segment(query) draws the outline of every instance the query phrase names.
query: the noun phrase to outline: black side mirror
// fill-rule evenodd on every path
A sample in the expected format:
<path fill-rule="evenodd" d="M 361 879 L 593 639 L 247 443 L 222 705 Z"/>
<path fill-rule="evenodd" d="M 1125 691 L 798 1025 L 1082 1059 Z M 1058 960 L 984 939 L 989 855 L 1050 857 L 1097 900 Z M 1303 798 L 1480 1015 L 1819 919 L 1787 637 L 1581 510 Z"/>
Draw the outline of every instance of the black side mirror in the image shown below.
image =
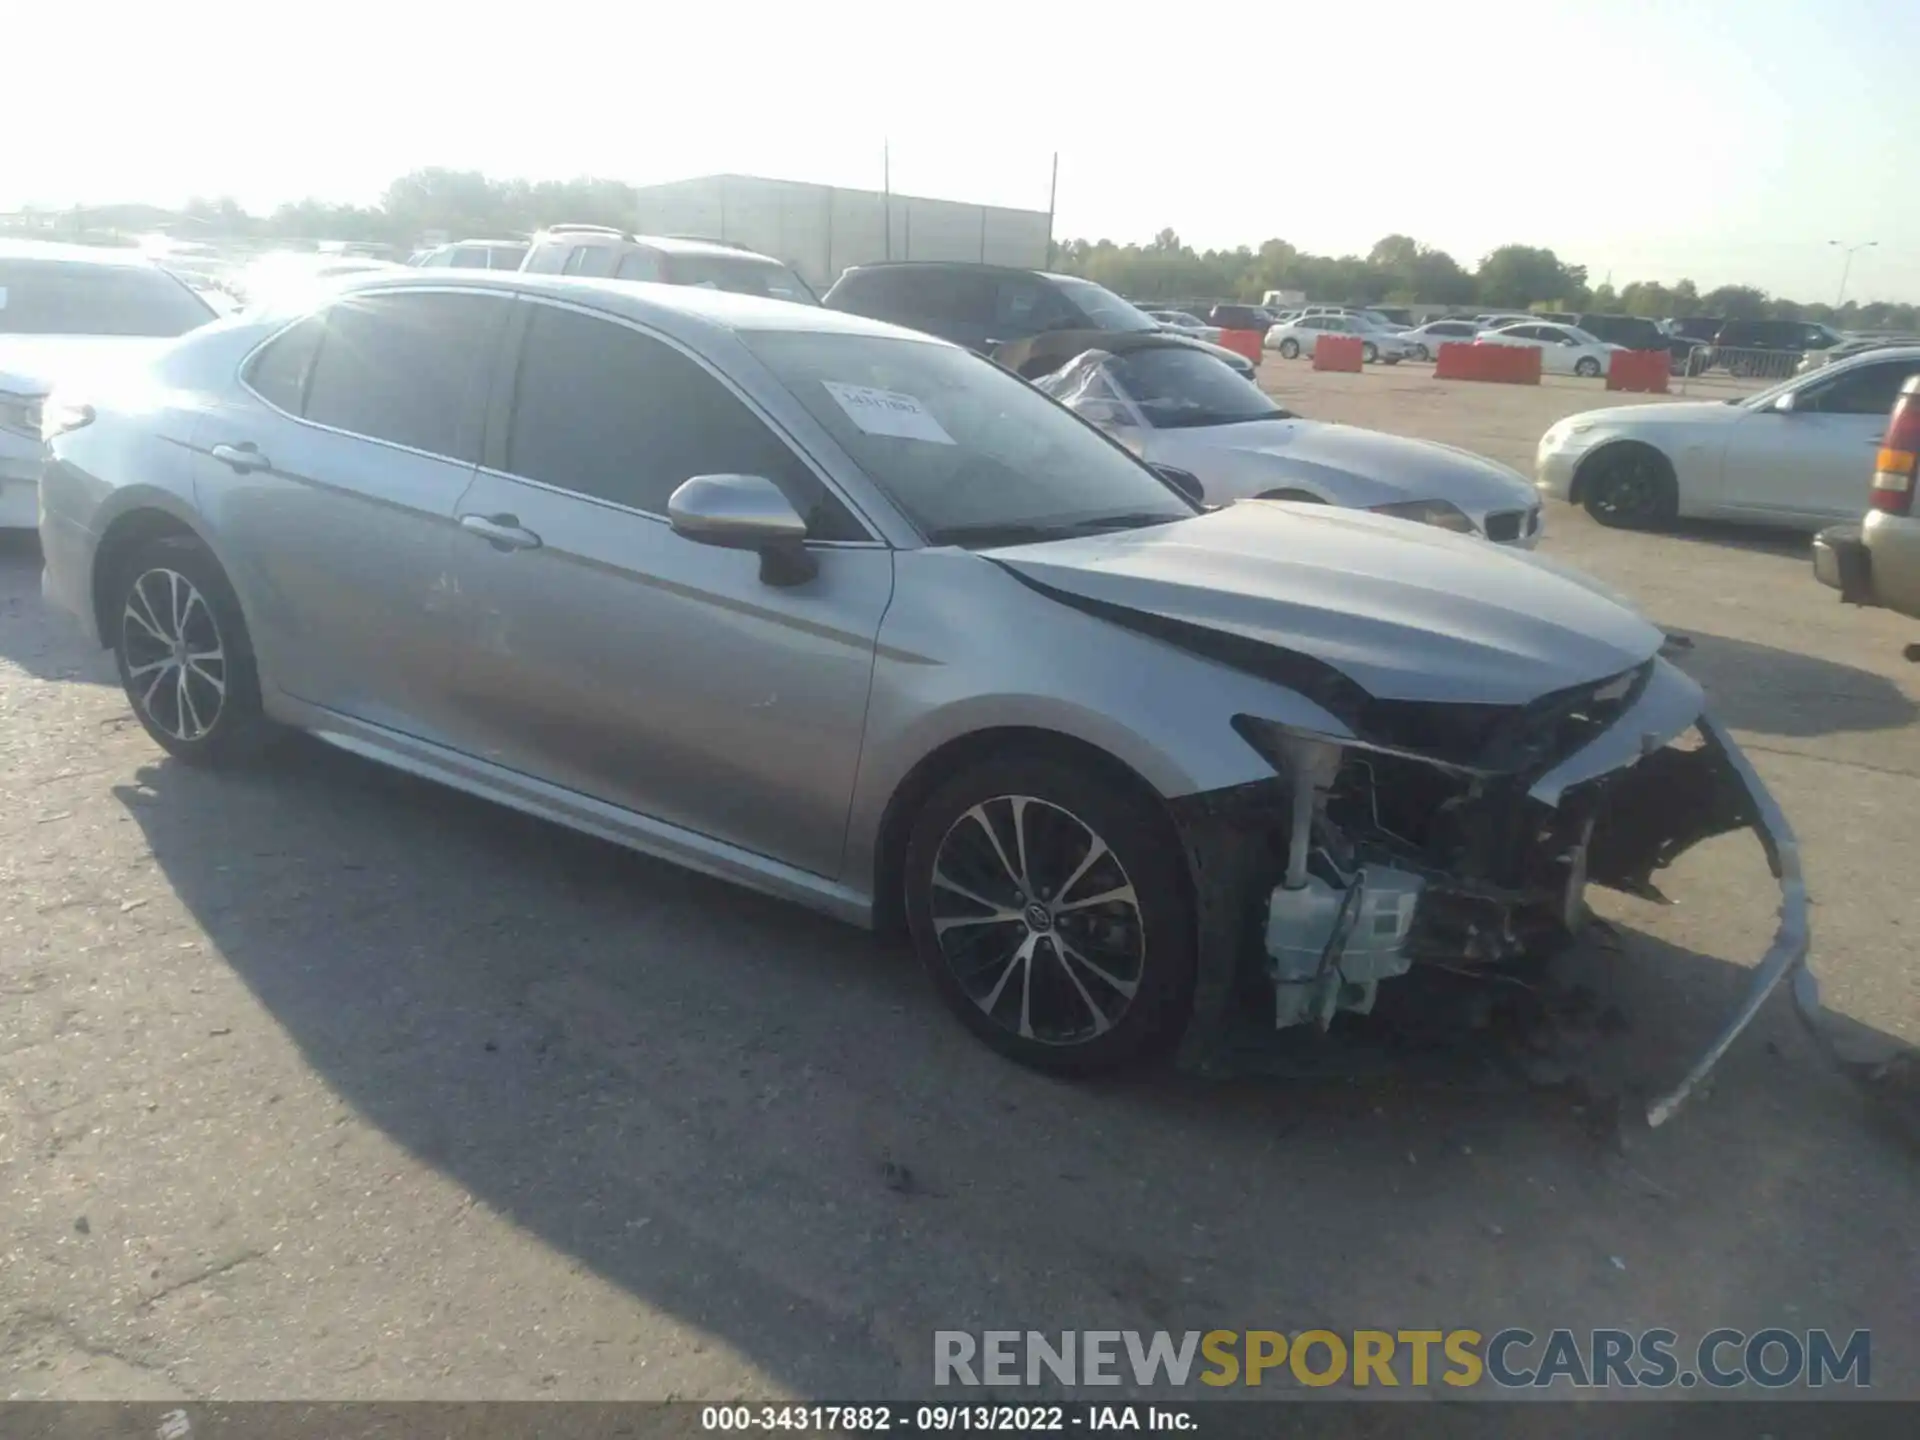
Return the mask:
<path fill-rule="evenodd" d="M 1165 463 L 1151 463 L 1148 467 L 1196 504 L 1205 504 L 1204 484 L 1191 472 Z"/>

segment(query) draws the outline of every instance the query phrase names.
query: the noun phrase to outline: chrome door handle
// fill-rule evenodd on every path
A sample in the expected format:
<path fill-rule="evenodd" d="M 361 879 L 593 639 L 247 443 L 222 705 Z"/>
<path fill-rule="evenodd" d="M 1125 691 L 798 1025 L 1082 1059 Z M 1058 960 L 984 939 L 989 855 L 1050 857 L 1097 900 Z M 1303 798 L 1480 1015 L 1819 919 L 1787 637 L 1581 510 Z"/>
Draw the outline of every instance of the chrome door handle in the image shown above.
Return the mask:
<path fill-rule="evenodd" d="M 236 444 L 220 443 L 212 446 L 210 452 L 213 458 L 226 464 L 236 472 L 242 474 L 270 468 L 270 462 L 252 441 L 244 441 Z"/>
<path fill-rule="evenodd" d="M 498 550 L 508 551 L 538 548 L 542 543 L 540 535 L 520 526 L 517 516 L 509 514 L 486 516 L 470 514 L 459 517 L 459 523 L 463 529 L 486 540 Z"/>

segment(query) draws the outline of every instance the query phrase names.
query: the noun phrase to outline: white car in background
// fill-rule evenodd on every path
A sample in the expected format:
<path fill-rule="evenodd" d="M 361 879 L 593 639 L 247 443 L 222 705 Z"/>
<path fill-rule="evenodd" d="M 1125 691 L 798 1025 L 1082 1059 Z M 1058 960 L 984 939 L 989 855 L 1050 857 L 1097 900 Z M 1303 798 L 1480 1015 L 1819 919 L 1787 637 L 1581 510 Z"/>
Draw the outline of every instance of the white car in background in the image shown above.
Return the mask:
<path fill-rule="evenodd" d="M 56 385 L 90 382 L 120 368 L 143 363 L 176 337 L 216 318 L 215 310 L 184 281 L 135 250 L 0 239 L 0 530 L 36 528 L 39 518 L 38 491 L 45 454 L 41 430 L 43 401 Z"/>
<path fill-rule="evenodd" d="M 1722 518 L 1808 531 L 1860 516 L 1874 455 L 1903 382 L 1920 372 L 1920 346 L 1865 352 L 1743 398 L 1600 409 L 1569 417 L 1545 432 L 1536 451 L 1536 485 L 1542 492 L 1582 505 L 1602 524 L 1624 528 L 1655 528 L 1679 517 Z"/>
<path fill-rule="evenodd" d="M 1402 337 L 1416 346 L 1415 359 L 1428 360 L 1437 358 L 1440 345 L 1447 343 L 1472 343 L 1484 328 L 1469 319 L 1436 319 L 1404 332 Z"/>
<path fill-rule="evenodd" d="M 1529 347 L 1542 351 L 1542 371 L 1591 378 L 1603 375 L 1608 367 L 1611 355 L 1625 348 L 1605 341 L 1573 326 L 1545 323 L 1522 323 L 1484 331 L 1476 339 L 1474 343 Z"/>
<path fill-rule="evenodd" d="M 1221 336 L 1220 328 L 1209 324 L 1188 312 L 1162 309 L 1149 309 L 1144 312 L 1167 330 L 1210 342 L 1218 342 Z"/>
<path fill-rule="evenodd" d="M 1418 348 L 1399 332 L 1374 326 L 1353 314 L 1306 314 L 1293 321 L 1269 328 L 1263 341 L 1264 348 L 1277 351 L 1283 358 L 1292 359 L 1313 354 L 1322 335 L 1329 334 L 1358 336 L 1363 342 L 1362 357 L 1365 363 L 1383 362 L 1390 365 L 1416 356 Z"/>
<path fill-rule="evenodd" d="M 1279 499 L 1365 509 L 1529 550 L 1540 538 L 1540 501 L 1525 477 L 1504 465 L 1453 447 L 1299 417 L 1275 405 L 1271 398 L 1208 353 L 1151 335 L 1113 337 L 1112 345 L 1084 352 L 1035 384 L 1150 464 L 1174 467 L 1197 479 L 1208 506 L 1246 499 Z"/>

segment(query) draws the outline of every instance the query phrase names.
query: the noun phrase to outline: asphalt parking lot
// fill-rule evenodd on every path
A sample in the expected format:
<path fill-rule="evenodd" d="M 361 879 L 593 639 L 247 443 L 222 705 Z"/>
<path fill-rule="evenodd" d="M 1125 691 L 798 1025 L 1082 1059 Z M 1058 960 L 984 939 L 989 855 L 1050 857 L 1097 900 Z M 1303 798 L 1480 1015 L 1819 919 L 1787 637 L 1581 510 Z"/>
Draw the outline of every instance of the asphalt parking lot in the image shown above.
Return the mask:
<path fill-rule="evenodd" d="M 845 1399 L 925 1393 L 935 1328 L 1502 1328 L 1871 1328 L 1875 1392 L 1920 1397 L 1920 1198 L 1902 1045 L 1920 1041 L 1913 858 L 1920 853 L 1920 671 L 1900 659 L 1911 623 L 1842 607 L 1810 578 L 1803 541 L 1708 527 L 1657 538 L 1613 533 L 1558 505 L 1543 550 L 1603 577 L 1692 641 L 1691 668 L 1800 831 L 1815 908 L 1815 967 L 1862 1077 L 1836 1069 L 1777 997 L 1688 1109 L 1658 1132 L 1617 1125 L 1604 1096 L 1550 1074 L 1372 1072 L 1360 1078 L 1062 1084 L 1011 1068 L 964 1035 L 900 951 L 832 923 L 306 744 L 253 774 L 207 776 L 166 761 L 129 716 L 107 664 L 42 614 L 32 545 L 6 545 L 0 570 L 0 1392 L 13 1397 L 595 1398 L 793 1395 Z M 1672 907 L 1596 897 L 1611 925 L 1579 958 L 1625 1027 L 1604 1042 L 1613 1073 L 1670 1081 L 1710 1038 L 1771 932 L 1775 892 L 1751 836 L 1703 845 L 1671 872 Z M 1548 423 L 1608 400 L 1598 383 L 1551 379 L 1537 389 L 1438 383 L 1419 366 L 1328 376 L 1270 358 L 1262 381 L 1301 413 L 1464 444 L 1524 468 Z"/>

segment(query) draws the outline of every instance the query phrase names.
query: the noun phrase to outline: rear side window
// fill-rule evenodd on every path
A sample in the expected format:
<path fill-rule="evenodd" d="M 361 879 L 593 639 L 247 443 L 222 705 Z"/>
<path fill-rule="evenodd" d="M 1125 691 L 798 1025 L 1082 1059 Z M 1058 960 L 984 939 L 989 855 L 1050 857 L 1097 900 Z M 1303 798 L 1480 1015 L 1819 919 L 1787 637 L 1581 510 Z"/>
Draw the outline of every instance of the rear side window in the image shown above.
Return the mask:
<path fill-rule="evenodd" d="M 214 311 L 182 282 L 156 267 L 59 260 L 0 260 L 0 334 L 176 337 L 214 318 Z"/>
<path fill-rule="evenodd" d="M 525 335 L 507 447 L 506 468 L 516 475 L 651 514 L 664 515 L 672 492 L 695 474 L 756 474 L 774 481 L 808 522 L 810 539 L 863 540 L 867 534 L 790 447 L 712 375 L 685 354 L 627 326 L 555 306 L 538 305 Z"/>
<path fill-rule="evenodd" d="M 302 415 L 308 381 L 324 330 L 324 322 L 320 316 L 310 316 L 284 331 L 257 353 L 244 372 L 245 383 L 270 404 L 292 415 Z"/>
<path fill-rule="evenodd" d="M 348 297 L 323 312 L 324 330 L 306 387 L 303 417 L 314 423 L 427 452 L 464 460 L 477 460 L 477 439 L 468 421 L 481 397 L 493 344 L 512 302 L 508 297 L 446 293 L 391 293 Z"/>
<path fill-rule="evenodd" d="M 548 242 L 533 245 L 519 266 L 527 272 L 555 274 L 560 273 L 567 257 L 567 247 L 561 243 Z"/>
<path fill-rule="evenodd" d="M 812 293 L 793 271 L 774 260 L 744 255 L 719 255 L 703 253 L 683 253 L 664 257 L 663 267 L 664 277 L 674 284 L 697 286 L 806 304 L 818 303 Z"/>

